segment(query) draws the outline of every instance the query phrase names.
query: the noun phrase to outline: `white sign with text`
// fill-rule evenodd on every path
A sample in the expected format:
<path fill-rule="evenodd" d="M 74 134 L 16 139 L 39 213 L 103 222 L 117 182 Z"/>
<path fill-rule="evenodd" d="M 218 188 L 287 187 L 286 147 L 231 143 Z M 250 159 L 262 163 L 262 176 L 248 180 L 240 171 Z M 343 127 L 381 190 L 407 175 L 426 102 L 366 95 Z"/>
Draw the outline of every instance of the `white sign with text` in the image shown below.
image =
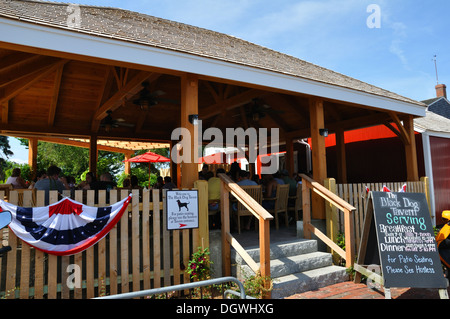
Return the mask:
<path fill-rule="evenodd" d="M 198 190 L 168 190 L 166 195 L 167 201 L 166 200 L 167 210 L 167 230 L 176 230 L 194 228 L 199 228 Z"/>

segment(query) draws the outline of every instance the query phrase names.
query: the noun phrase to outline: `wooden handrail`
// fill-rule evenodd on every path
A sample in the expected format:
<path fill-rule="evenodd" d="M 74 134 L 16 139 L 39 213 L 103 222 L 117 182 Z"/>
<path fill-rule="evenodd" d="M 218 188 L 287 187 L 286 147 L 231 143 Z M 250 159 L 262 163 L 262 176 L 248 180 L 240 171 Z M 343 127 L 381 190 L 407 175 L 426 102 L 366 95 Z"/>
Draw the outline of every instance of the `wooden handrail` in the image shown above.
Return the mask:
<path fill-rule="evenodd" d="M 310 239 L 311 237 L 311 233 L 313 233 L 344 259 L 346 260 L 346 267 L 352 267 L 355 261 L 354 237 L 353 214 L 357 209 L 326 188 L 306 175 L 301 174 L 302 180 L 303 215 L 304 231 L 304 237 Z M 310 201 L 310 190 L 321 196 L 321 197 L 344 212 L 344 217 L 345 221 L 344 225 L 345 243 L 346 250 L 344 250 L 336 245 L 332 240 L 311 224 Z"/>
<path fill-rule="evenodd" d="M 272 220 L 273 216 L 268 212 L 245 191 L 228 176 L 222 173 L 218 174 L 219 178 L 225 183 L 224 185 L 232 194 L 236 198 L 254 215 L 259 219 L 266 220 Z"/>
<path fill-rule="evenodd" d="M 266 288 L 271 284 L 267 280 L 270 276 L 270 221 L 274 217 L 269 213 L 245 191 L 241 187 L 235 183 L 225 174 L 217 174 L 221 181 L 221 199 L 222 243 L 222 254 L 223 276 L 231 276 L 231 246 L 235 248 L 237 253 L 239 253 L 256 274 L 258 271 L 264 279 Z M 259 233 L 260 261 L 259 265 L 249 256 L 238 242 L 230 233 L 230 200 L 229 195 L 231 194 L 247 208 L 259 221 Z M 271 292 L 265 292 L 262 298 L 267 299 L 271 297 Z"/>
<path fill-rule="evenodd" d="M 309 189 L 310 188 L 316 193 L 331 203 L 338 208 L 343 211 L 350 211 L 355 210 L 357 209 L 344 200 L 326 188 L 306 175 L 302 174 L 299 175 L 303 178 L 302 184 L 305 180 L 309 185 Z"/>

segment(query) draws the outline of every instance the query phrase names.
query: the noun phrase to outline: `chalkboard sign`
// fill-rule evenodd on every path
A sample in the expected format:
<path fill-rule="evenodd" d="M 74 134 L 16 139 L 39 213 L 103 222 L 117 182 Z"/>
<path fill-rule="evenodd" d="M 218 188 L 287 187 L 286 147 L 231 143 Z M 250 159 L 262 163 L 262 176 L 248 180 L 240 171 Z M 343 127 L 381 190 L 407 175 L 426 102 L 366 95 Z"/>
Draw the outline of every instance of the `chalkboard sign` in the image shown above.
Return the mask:
<path fill-rule="evenodd" d="M 371 263 L 380 265 L 384 281 L 384 288 L 396 287 L 436 288 L 443 289 L 447 287 L 447 283 L 444 277 L 435 240 L 426 198 L 423 193 L 409 193 L 371 192 L 368 204 L 373 212 L 373 216 L 367 239 L 364 261 L 366 265 Z"/>

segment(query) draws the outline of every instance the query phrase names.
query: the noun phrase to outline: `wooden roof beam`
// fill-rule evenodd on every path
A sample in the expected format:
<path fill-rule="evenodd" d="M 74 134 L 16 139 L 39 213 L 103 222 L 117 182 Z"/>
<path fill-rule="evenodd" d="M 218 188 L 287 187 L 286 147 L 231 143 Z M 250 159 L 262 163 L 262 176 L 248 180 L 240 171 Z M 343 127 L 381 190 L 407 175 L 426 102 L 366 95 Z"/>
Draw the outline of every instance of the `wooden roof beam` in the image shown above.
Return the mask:
<path fill-rule="evenodd" d="M 22 64 L 24 64 L 36 59 L 40 56 L 36 55 L 33 55 L 28 53 L 20 52 L 15 52 L 13 53 L 1 58 L 0 63 L 0 72 L 4 72 L 11 69 L 16 67 Z"/>
<path fill-rule="evenodd" d="M 53 126 L 55 118 L 57 105 L 58 101 L 60 88 L 61 84 L 61 81 L 63 73 L 64 65 L 62 65 L 56 69 L 55 75 L 53 91 L 51 103 L 49 110 L 48 123 L 49 126 Z"/>
<path fill-rule="evenodd" d="M 51 57 L 47 57 L 41 56 L 43 57 L 38 57 L 34 59 L 29 63 L 17 65 L 16 67 L 10 68 L 0 73 L 0 87 L 3 87 L 27 76 L 33 73 L 41 71 L 47 69 L 57 61 L 60 60 Z"/>
<path fill-rule="evenodd" d="M 8 124 L 9 114 L 9 102 L 7 99 L 6 101 L 2 101 L 0 104 L 1 108 L 2 121 L 2 124 L 6 125 Z"/>
<path fill-rule="evenodd" d="M 36 82 L 52 73 L 57 69 L 69 62 L 69 60 L 59 59 L 49 64 L 44 68 L 41 68 L 28 73 L 28 75 L 14 81 L 5 86 L 0 88 L 0 103 L 9 100 L 13 98 L 17 95 L 24 90 L 28 88 Z"/>
<path fill-rule="evenodd" d="M 269 92 L 253 89 L 251 89 L 244 92 L 223 100 L 213 105 L 203 108 L 199 110 L 199 115 L 200 119 L 204 120 L 214 116 L 222 113 L 223 110 L 228 111 L 251 102 L 252 99 L 268 94 Z"/>
<path fill-rule="evenodd" d="M 129 95 L 133 95 L 139 92 L 142 88 L 142 82 L 148 81 L 152 82 L 158 78 L 162 74 L 154 73 L 150 73 L 145 71 L 141 71 L 131 79 L 123 86 L 109 99 L 102 105 L 100 107 L 94 115 L 91 127 L 91 132 L 97 132 L 100 124 L 100 121 L 106 117 L 108 111 L 113 111 L 121 106 L 125 98 Z"/>
<path fill-rule="evenodd" d="M 389 114 L 396 125 L 398 129 L 397 131 L 392 125 L 385 125 L 389 128 L 396 134 L 399 136 L 405 145 L 410 145 L 411 142 L 407 131 L 406 130 L 397 114 L 393 112 L 389 112 Z"/>

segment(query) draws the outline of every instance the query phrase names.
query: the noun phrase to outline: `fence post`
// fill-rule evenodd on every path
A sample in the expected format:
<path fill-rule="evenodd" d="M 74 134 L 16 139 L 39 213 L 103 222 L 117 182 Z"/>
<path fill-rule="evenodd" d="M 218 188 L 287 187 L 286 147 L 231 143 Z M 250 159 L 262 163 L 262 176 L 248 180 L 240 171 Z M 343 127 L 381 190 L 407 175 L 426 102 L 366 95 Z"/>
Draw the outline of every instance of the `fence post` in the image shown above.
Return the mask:
<path fill-rule="evenodd" d="M 311 239 L 311 232 L 309 228 L 309 225 L 311 221 L 311 206 L 310 201 L 311 197 L 310 194 L 310 190 L 307 184 L 308 183 L 310 183 L 304 179 L 302 181 L 302 193 L 303 215 L 303 237 L 306 239 Z"/>
<path fill-rule="evenodd" d="M 421 177 L 420 180 L 423 183 L 423 187 L 426 198 L 428 204 L 430 215 L 431 220 L 435 220 L 434 219 L 435 212 L 432 212 L 431 205 L 430 195 L 430 191 L 429 178 L 425 176 L 426 177 Z"/>
<path fill-rule="evenodd" d="M 264 284 L 266 289 L 268 289 L 271 274 L 270 273 L 270 220 L 264 220 L 263 218 L 259 218 L 259 232 L 260 244 L 259 242 L 260 248 L 260 268 L 261 276 L 265 279 Z M 272 292 L 268 291 L 263 294 L 263 299 L 271 299 L 271 293 Z"/>
<path fill-rule="evenodd" d="M 344 211 L 345 233 L 345 240 L 346 262 L 346 267 L 348 268 L 354 265 L 355 259 L 355 255 L 354 232 L 354 224 L 353 217 L 354 211 L 352 211 L 348 210 Z"/>
<path fill-rule="evenodd" d="M 198 241 L 203 249 L 209 247 L 209 231 L 208 208 L 208 182 L 204 180 L 197 180 L 194 184 L 194 188 L 197 188 L 198 192 L 199 204 L 199 222 Z"/>
<path fill-rule="evenodd" d="M 221 208 L 221 221 L 222 229 L 221 227 L 222 249 L 222 258 L 223 276 L 231 276 L 231 248 L 230 244 L 227 239 L 227 235 L 230 231 L 229 201 L 229 189 L 224 185 L 226 184 L 221 180 L 221 198 L 220 202 Z"/>
<path fill-rule="evenodd" d="M 329 202 L 326 202 L 326 223 L 327 235 L 333 242 L 337 243 L 338 233 L 339 228 L 338 225 L 338 221 L 337 208 Z M 336 194 L 336 180 L 333 178 L 327 178 L 324 182 L 324 186 L 334 194 Z M 337 255 L 332 249 L 331 252 L 333 255 L 333 260 L 337 263 L 340 257 L 338 254 Z"/>

